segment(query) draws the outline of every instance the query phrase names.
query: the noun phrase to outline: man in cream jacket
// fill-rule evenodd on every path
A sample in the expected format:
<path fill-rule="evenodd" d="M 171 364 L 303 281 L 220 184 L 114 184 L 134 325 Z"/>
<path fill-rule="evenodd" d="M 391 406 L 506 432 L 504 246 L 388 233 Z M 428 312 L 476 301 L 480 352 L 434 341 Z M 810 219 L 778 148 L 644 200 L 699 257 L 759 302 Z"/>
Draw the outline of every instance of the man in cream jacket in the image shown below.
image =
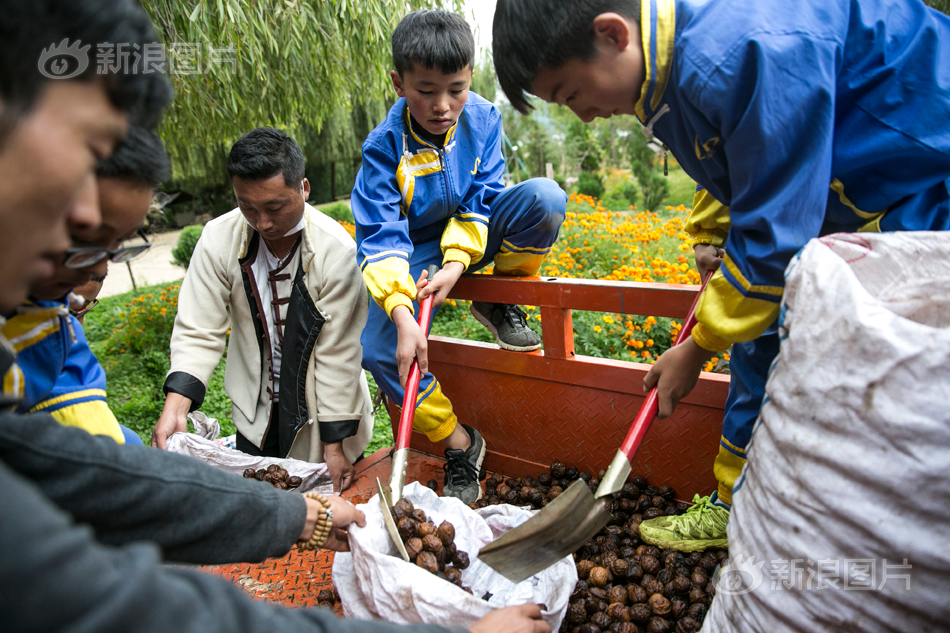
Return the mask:
<path fill-rule="evenodd" d="M 356 244 L 341 226 L 306 203 L 310 191 L 301 150 L 287 134 L 271 128 L 258 128 L 244 135 L 231 149 L 227 168 L 239 207 L 207 224 L 196 247 L 180 291 L 178 312 L 171 340 L 171 367 L 165 382 L 166 404 L 152 434 L 152 445 L 162 449 L 169 434 L 187 430 L 186 414 L 201 407 L 209 378 L 224 351 L 230 327 L 225 382 L 237 431 L 237 449 L 254 455 L 297 458 L 313 462 L 326 461 L 337 491 L 345 490 L 353 480 L 353 462 L 360 457 L 371 439 L 373 423 L 369 391 L 361 365 L 360 335 L 367 315 L 367 293 L 356 260 Z"/>

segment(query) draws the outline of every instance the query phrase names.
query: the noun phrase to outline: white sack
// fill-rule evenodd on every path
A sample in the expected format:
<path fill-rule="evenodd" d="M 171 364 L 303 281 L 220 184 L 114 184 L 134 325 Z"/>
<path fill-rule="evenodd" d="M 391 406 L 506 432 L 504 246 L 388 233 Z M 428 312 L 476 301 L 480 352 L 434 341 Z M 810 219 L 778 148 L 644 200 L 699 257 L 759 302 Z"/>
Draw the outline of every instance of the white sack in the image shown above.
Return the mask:
<path fill-rule="evenodd" d="M 789 266 L 780 324 L 781 348 L 766 387 L 766 399 L 755 429 L 745 469 L 737 484 L 728 532 L 733 571 L 722 577 L 703 631 L 936 631 L 950 628 L 950 346 L 950 232 L 835 235 L 810 242 Z"/>
<path fill-rule="evenodd" d="M 531 511 L 509 505 L 491 506 L 475 511 L 457 499 L 438 496 L 425 486 L 415 482 L 404 487 L 404 494 L 416 507 L 425 511 L 437 526 L 445 519 L 455 525 L 457 549 L 469 552 L 471 564 L 462 574 L 463 585 L 472 588 L 473 595 L 400 558 L 385 526 L 378 496 L 358 508 L 366 514 L 366 528 L 349 527 L 351 553 L 336 553 L 332 573 L 334 584 L 340 596 L 345 616 L 362 619 L 382 619 L 396 623 L 426 623 L 467 627 L 497 608 L 532 602 L 547 605 L 541 614 L 556 632 L 566 612 L 570 595 L 577 580 L 575 564 L 569 555 L 548 569 L 517 585 L 508 580 L 476 558 L 479 549 L 532 516 Z M 487 592 L 494 594 L 488 603 L 479 598 Z"/>
<path fill-rule="evenodd" d="M 247 468 L 259 469 L 272 464 L 278 464 L 289 472 L 289 476 L 299 476 L 304 480 L 296 490 L 301 493 L 311 491 L 329 494 L 333 492 L 332 478 L 325 463 L 316 464 L 290 458 L 256 457 L 240 451 L 222 446 L 216 439 L 220 431 L 219 422 L 198 411 L 187 415 L 194 425 L 196 433 L 175 433 L 168 437 L 166 444 L 168 451 L 193 457 L 222 470 L 241 476 Z"/>

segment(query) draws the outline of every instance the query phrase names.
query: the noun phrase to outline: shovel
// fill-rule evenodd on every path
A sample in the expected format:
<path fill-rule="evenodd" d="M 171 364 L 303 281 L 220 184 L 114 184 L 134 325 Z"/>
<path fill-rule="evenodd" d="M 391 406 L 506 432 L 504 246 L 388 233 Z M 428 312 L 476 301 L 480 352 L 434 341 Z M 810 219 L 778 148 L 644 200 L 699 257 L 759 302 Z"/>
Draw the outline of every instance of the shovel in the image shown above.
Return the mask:
<path fill-rule="evenodd" d="M 406 383 L 403 405 L 397 432 L 395 449 L 392 455 L 391 473 L 388 485 L 383 484 L 377 476 L 377 485 L 382 512 L 387 529 L 399 553 L 407 563 L 410 559 L 400 536 L 391 511 L 394 505 L 401 498 L 406 474 L 409 446 L 421 374 L 417 359 L 413 359 Z M 430 294 L 421 303 L 417 322 L 427 337 L 431 320 L 434 297 Z M 435 264 L 426 268 L 428 282 L 431 281 L 439 269 Z"/>
<path fill-rule="evenodd" d="M 612 494 L 621 490 L 632 470 L 631 465 L 638 449 L 658 410 L 657 390 L 655 386 L 649 392 L 629 430 L 625 440 L 611 463 L 594 495 L 583 480 L 578 480 L 530 519 L 486 546 L 478 554 L 478 558 L 513 582 L 520 583 L 552 565 L 581 547 L 597 534 L 613 517 L 606 509 L 606 503 Z M 676 346 L 688 337 L 695 323 L 696 306 L 710 276 L 708 273 L 675 342 Z"/>

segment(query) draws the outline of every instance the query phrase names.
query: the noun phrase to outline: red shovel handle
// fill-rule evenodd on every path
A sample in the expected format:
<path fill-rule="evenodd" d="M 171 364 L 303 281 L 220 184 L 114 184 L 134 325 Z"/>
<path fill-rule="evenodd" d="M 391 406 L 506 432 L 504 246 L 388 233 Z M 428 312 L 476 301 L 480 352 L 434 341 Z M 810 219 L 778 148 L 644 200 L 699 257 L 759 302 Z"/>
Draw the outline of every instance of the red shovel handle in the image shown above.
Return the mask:
<path fill-rule="evenodd" d="M 397 434 L 395 447 L 396 451 L 408 448 L 410 440 L 421 374 L 417 359 L 414 359 L 410 368 L 405 389 L 405 394 Z M 421 303 L 417 322 L 427 338 L 431 320 L 434 296 L 429 294 Z M 427 268 L 427 279 L 430 283 L 439 269 L 436 265 L 432 265 Z"/>
<path fill-rule="evenodd" d="M 653 421 L 658 411 L 658 401 L 657 390 L 654 386 L 648 394 L 629 430 L 620 450 L 626 456 L 628 461 L 632 461 L 645 435 Z M 704 280 L 699 292 L 696 296 L 678 336 L 674 346 L 678 345 L 689 337 L 696 322 L 695 312 L 700 297 L 712 275 L 710 271 Z"/>

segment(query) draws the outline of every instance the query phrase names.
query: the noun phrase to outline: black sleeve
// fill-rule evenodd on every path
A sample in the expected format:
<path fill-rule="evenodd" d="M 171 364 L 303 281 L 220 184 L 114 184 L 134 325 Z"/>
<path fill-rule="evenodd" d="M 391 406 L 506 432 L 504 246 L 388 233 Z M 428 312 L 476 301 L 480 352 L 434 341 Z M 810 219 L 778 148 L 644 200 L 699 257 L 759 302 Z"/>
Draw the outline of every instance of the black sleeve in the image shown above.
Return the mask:
<path fill-rule="evenodd" d="M 326 422 L 318 422 L 321 442 L 324 444 L 339 442 L 348 437 L 356 435 L 359 429 L 360 419 L 348 420 Z"/>
<path fill-rule="evenodd" d="M 96 541 L 90 528 L 73 524 L 69 517 L 45 498 L 39 489 L 0 463 L 0 541 L 5 545 L 0 560 L 0 610 L 3 630 L 31 633 L 94 631 L 98 633 L 273 633 L 448 633 L 449 629 L 423 625 L 398 626 L 381 622 L 337 619 L 329 610 L 290 609 L 249 599 L 237 586 L 222 578 L 194 570 L 161 566 L 156 546 L 143 543 L 112 548 Z"/>
<path fill-rule="evenodd" d="M 206 394 L 206 387 L 199 379 L 187 373 L 178 371 L 168 375 L 163 386 L 163 391 L 165 395 L 171 392 L 187 397 L 191 400 L 191 404 L 189 408 L 189 412 L 193 412 L 199 409 Z"/>
<path fill-rule="evenodd" d="M 139 541 L 151 541 L 161 546 L 165 559 L 204 564 L 258 561 L 285 554 L 299 537 L 306 521 L 306 507 L 301 495 L 275 489 L 259 482 L 220 471 L 195 459 L 142 446 L 123 446 L 106 437 L 94 436 L 76 428 L 62 426 L 47 414 L 20 415 L 4 414 L 0 417 L 0 457 L 11 469 L 37 485 L 45 495 L 77 521 L 91 525 L 99 541 L 113 546 Z"/>

